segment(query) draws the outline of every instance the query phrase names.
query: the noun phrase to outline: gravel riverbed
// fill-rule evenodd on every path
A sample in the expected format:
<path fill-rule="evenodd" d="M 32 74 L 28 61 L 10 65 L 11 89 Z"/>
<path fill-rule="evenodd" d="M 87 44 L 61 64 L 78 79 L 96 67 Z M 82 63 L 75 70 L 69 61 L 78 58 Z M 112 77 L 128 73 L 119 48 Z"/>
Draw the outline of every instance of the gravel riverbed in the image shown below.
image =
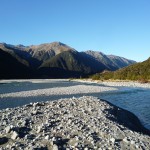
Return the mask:
<path fill-rule="evenodd" d="M 63 88 L 65 87 L 56 87 L 43 89 L 39 89 L 27 91 L 12 92 L 10 93 L 0 94 L 0 98 L 4 98 L 11 97 L 11 98 L 16 97 L 14 98 L 19 97 L 25 97 L 42 96 L 46 96 L 59 95 L 61 98 L 61 95 L 69 95 L 80 94 L 85 93 L 83 94 L 94 93 L 94 92 L 97 93 L 111 91 L 116 91 L 117 89 L 118 88 L 110 87 L 104 87 L 88 85 L 74 85 L 76 86 L 72 85 L 74 86 L 70 86 Z"/>
<path fill-rule="evenodd" d="M 140 83 L 136 81 L 102 81 L 98 80 L 86 79 L 76 79 L 72 80 L 72 81 L 84 83 L 92 83 L 90 84 L 94 83 L 107 86 L 114 87 L 128 87 L 143 88 L 148 88 L 149 90 L 150 86 L 150 83 Z"/>
<path fill-rule="evenodd" d="M 43 102 L 31 103 L 30 104 L 15 108 L 9 108 L 0 110 L 0 149 L 3 150 L 8 149 L 8 150 L 12 149 L 39 150 L 41 149 L 46 150 L 71 150 L 75 149 L 77 150 L 100 149 L 142 149 L 146 150 L 150 149 L 150 139 L 149 132 L 142 127 L 138 119 L 131 113 L 115 106 L 107 102 L 91 96 L 84 96 L 76 98 L 74 97 L 66 99 L 60 99 L 56 101 Z"/>

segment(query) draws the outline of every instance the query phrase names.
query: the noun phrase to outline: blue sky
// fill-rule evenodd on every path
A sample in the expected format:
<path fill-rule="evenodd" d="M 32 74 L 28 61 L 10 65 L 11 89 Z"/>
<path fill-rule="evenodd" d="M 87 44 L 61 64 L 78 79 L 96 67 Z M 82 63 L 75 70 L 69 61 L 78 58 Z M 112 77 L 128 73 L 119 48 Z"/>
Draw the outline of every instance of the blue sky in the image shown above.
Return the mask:
<path fill-rule="evenodd" d="M 3 42 L 11 44 L 36 45 L 36 44 L 47 43 L 55 41 L 59 41 L 64 43 L 74 48 L 79 51 L 89 50 L 89 49 L 93 50 L 100 51 L 106 54 L 112 54 L 125 57 L 131 59 L 138 61 L 143 61 L 149 57 L 150 57 L 150 0 L 0 0 L 0 42 Z"/>

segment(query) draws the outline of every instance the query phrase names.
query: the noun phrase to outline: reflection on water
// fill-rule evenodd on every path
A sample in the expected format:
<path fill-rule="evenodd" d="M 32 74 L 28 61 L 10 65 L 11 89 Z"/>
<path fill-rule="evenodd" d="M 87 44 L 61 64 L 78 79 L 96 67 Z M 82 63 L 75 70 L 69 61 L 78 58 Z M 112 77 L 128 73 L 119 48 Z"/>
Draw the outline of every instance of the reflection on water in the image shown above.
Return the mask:
<path fill-rule="evenodd" d="M 113 91 L 101 93 L 87 93 L 89 94 L 82 93 L 74 95 L 61 95 L 61 97 L 58 95 L 44 96 L 44 95 L 32 97 L 28 97 L 18 98 L 19 97 L 0 98 L 0 109 L 4 109 L 4 108 L 21 106 L 28 103 L 33 102 L 41 101 L 56 100 L 62 98 L 69 98 L 74 96 L 77 97 L 81 96 L 88 95 L 96 96 L 102 99 L 104 99 L 120 107 L 130 111 L 134 113 L 140 119 L 144 126 L 150 129 L 150 89 L 137 88 L 121 87 L 117 87 L 119 91 Z M 84 84 L 84 85 L 89 83 L 86 83 L 69 82 L 66 80 L 51 80 L 48 82 L 44 82 L 44 79 L 43 82 L 33 82 L 29 81 L 19 82 L 13 82 L 5 84 L 6 83 L 0 84 L 0 94 L 23 91 L 27 91 L 39 89 L 43 89 L 57 87 L 66 87 L 79 85 Z"/>

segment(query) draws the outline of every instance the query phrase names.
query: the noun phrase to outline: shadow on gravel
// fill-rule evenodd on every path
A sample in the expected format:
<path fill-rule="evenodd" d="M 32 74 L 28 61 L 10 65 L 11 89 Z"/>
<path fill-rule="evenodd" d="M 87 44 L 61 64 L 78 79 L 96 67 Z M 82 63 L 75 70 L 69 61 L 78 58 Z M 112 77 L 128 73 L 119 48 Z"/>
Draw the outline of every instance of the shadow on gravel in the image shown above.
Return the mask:
<path fill-rule="evenodd" d="M 19 132 L 19 137 L 22 138 L 26 135 L 30 133 L 28 132 L 32 130 L 31 129 L 26 127 L 15 127 L 13 130 L 17 132 L 18 134 Z"/>
<path fill-rule="evenodd" d="M 8 138 L 6 137 L 0 137 L 0 145 L 2 145 L 8 142 Z"/>
<path fill-rule="evenodd" d="M 49 83 L 50 82 L 44 83 L 35 83 L 29 82 L 25 81 L 27 82 L 17 82 L 7 83 L 6 82 L 7 86 L 3 86 L 0 90 L 0 94 L 8 93 L 13 92 L 17 92 L 28 91 L 42 89 L 54 88 L 61 87 L 63 88 L 71 86 L 84 85 L 86 85 L 81 83 L 76 82 L 66 81 L 53 82 Z M 0 85 L 3 85 L 6 83 L 2 83 L 2 84 L 0 82 Z"/>
<path fill-rule="evenodd" d="M 150 135 L 150 130 L 147 129 L 143 126 L 138 118 L 139 117 L 137 117 L 132 113 L 124 109 L 118 107 L 109 102 L 106 101 L 106 100 L 102 100 L 104 101 L 110 105 L 114 106 L 113 107 L 113 109 L 106 109 L 104 110 L 115 117 L 106 116 L 109 120 L 114 121 L 133 131 L 139 132 L 147 135 Z M 122 128 L 121 130 L 123 130 Z"/>
<path fill-rule="evenodd" d="M 62 137 L 56 137 L 57 140 L 53 143 L 56 144 L 59 148 L 60 150 L 64 150 L 65 148 L 64 149 L 65 145 L 67 145 L 67 144 L 69 140 L 70 139 L 62 139 Z"/>

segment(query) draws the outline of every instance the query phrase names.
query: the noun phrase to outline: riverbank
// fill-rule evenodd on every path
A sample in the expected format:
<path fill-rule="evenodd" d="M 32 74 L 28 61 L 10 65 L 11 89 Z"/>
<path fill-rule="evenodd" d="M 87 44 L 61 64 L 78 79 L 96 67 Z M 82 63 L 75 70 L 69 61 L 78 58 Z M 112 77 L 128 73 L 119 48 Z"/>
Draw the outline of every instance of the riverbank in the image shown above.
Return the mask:
<path fill-rule="evenodd" d="M 111 81 L 108 80 L 104 81 L 99 80 L 85 79 L 74 79 L 70 81 L 85 83 L 96 83 L 102 85 L 113 87 L 121 86 L 122 87 L 133 87 L 146 88 L 150 88 L 150 83 L 142 83 L 135 81 L 128 81 L 124 80 L 123 82 L 123 80 L 119 81 L 121 80 L 115 81 L 117 80 Z"/>
<path fill-rule="evenodd" d="M 11 109 L 5 109 L 0 111 L 0 146 L 2 150 L 5 149 L 19 148 L 24 149 L 49 149 L 47 150 L 55 149 L 53 150 L 62 149 L 76 149 L 74 148 L 83 149 L 99 149 L 97 148 L 106 149 L 150 149 L 150 136 L 142 133 L 146 132 L 140 123 L 136 116 L 105 101 L 99 99 L 95 97 L 87 96 L 83 96 L 85 97 L 75 98 L 61 99 L 56 101 L 36 103 L 29 104 L 24 106 Z"/>

